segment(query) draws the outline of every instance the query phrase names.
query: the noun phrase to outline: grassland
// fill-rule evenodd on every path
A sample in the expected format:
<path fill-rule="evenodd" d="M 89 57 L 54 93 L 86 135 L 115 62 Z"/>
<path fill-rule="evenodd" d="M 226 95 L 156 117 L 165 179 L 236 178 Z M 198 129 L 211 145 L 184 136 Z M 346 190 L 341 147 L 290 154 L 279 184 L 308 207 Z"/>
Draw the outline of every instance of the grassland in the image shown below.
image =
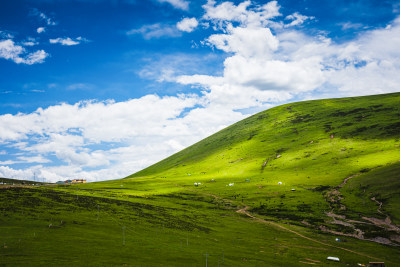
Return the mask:
<path fill-rule="evenodd" d="M 284 105 L 251 116 L 148 168 L 121 180 L 68 186 L 62 185 L 27 187 L 14 187 L 0 190 L 0 265 L 80 265 L 91 266 L 112 265 L 135 266 L 205 266 L 207 261 L 208 266 L 301 266 L 308 265 L 341 266 L 345 263 L 352 265 L 374 261 L 385 261 L 388 266 L 395 266 L 400 260 L 400 231 L 396 228 L 400 223 L 400 93 L 374 96 L 310 101 Z M 341 263 L 326 261 L 327 255 L 341 258 Z"/>

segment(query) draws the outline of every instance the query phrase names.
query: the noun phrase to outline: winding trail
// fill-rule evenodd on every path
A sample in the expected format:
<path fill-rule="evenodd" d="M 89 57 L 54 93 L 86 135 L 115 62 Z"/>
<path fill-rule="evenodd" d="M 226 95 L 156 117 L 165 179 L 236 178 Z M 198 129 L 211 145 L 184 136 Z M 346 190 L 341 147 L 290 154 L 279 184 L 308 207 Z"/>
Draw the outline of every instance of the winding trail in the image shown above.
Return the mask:
<path fill-rule="evenodd" d="M 385 215 L 381 210 L 383 204 L 384 203 L 377 200 L 376 199 L 375 197 L 372 197 L 371 200 L 377 203 L 379 206 L 377 210 L 377 212 L 383 215 Z"/>
<path fill-rule="evenodd" d="M 294 230 L 288 228 L 275 222 L 266 220 L 255 216 L 248 211 L 251 207 L 246 205 L 244 207 L 236 211 L 236 212 L 247 216 L 259 223 L 266 224 L 276 227 L 294 234 L 302 238 L 319 244 L 325 246 L 346 251 L 357 255 L 369 258 L 375 260 L 379 261 L 383 261 L 385 260 L 379 258 L 373 257 L 369 255 L 352 250 L 345 248 L 329 244 L 318 240 L 313 238 L 308 237 Z M 186 190 L 200 194 L 213 197 L 216 199 L 221 200 L 225 202 L 233 204 L 235 201 L 229 199 L 225 199 L 217 195 L 209 193 L 201 192 L 185 187 L 177 185 L 175 185 L 183 188 Z"/>
<path fill-rule="evenodd" d="M 387 217 L 384 220 L 372 217 L 367 217 L 365 216 L 361 217 L 362 222 L 348 219 L 343 215 L 338 215 L 334 213 L 335 207 L 332 205 L 339 203 L 340 205 L 340 209 L 346 209 L 346 206 L 339 202 L 343 197 L 339 190 L 345 186 L 349 180 L 362 174 L 358 173 L 344 179 L 343 182 L 332 190 L 326 193 L 326 197 L 325 197 L 329 204 L 331 211 L 325 214 L 333 219 L 332 224 L 339 224 L 352 227 L 355 233 L 350 234 L 346 234 L 341 232 L 332 231 L 325 228 L 321 228 L 322 231 L 332 233 L 337 235 L 348 236 L 360 239 L 361 240 L 366 240 L 387 245 L 396 246 L 398 245 L 393 242 L 393 238 L 388 238 L 380 237 L 369 239 L 364 237 L 364 232 L 360 229 L 356 228 L 353 223 L 358 223 L 369 224 L 374 225 L 383 229 L 393 231 L 400 233 L 400 228 L 392 222 L 390 216 L 382 212 L 382 208 L 383 202 L 378 201 L 375 197 L 369 198 L 373 201 L 379 205 L 376 212 Z M 336 219 L 339 218 L 340 220 Z"/>
<path fill-rule="evenodd" d="M 382 259 L 370 256 L 356 251 L 341 247 L 332 245 L 312 238 L 305 236 L 302 234 L 294 230 L 285 227 L 277 223 L 271 221 L 267 221 L 263 219 L 257 217 L 248 212 L 249 206 L 245 206 L 245 207 L 236 211 L 238 213 L 244 214 L 260 223 L 272 225 L 279 228 L 292 233 L 304 239 L 326 246 L 334 248 L 343 250 L 361 256 L 380 261 L 384 261 Z"/>

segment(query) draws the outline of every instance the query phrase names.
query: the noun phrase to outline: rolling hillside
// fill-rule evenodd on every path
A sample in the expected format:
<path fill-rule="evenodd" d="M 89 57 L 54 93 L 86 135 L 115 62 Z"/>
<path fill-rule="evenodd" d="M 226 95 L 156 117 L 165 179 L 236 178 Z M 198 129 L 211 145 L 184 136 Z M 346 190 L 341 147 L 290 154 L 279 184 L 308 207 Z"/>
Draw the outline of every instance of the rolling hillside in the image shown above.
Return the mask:
<path fill-rule="evenodd" d="M 205 184 L 197 190 L 210 192 L 231 199 L 239 199 L 251 207 L 253 212 L 274 219 L 284 219 L 296 224 L 331 232 L 388 243 L 399 241 L 398 231 L 387 233 L 387 229 L 400 230 L 397 226 L 379 221 L 389 218 L 392 223 L 400 224 L 400 210 L 398 205 L 400 194 L 400 170 L 398 161 L 400 160 L 400 93 L 384 95 L 300 102 L 281 106 L 262 112 L 235 124 L 176 154 L 127 178 L 147 176 L 178 177 L 187 177 L 187 186 L 194 181 Z M 348 176 L 351 183 L 351 191 L 344 181 Z M 377 208 L 382 202 L 382 209 L 377 212 Z M 231 187 L 225 187 L 230 183 L 236 183 Z M 349 220 L 359 220 L 349 224 Z M 210 183 L 211 179 L 219 182 Z"/>
<path fill-rule="evenodd" d="M 299 102 L 276 107 L 257 114 L 235 124 L 152 166 L 121 180 L 85 184 L 30 187 L 0 188 L 0 265 L 26 265 L 40 266 L 53 264 L 94 266 L 105 265 L 142 266 L 296 266 L 313 265 L 334 266 L 366 264 L 370 261 L 385 261 L 387 266 L 395 266 L 400 260 L 400 93 L 383 95 Z M 340 263 L 328 261 L 327 256 L 340 257 Z"/>

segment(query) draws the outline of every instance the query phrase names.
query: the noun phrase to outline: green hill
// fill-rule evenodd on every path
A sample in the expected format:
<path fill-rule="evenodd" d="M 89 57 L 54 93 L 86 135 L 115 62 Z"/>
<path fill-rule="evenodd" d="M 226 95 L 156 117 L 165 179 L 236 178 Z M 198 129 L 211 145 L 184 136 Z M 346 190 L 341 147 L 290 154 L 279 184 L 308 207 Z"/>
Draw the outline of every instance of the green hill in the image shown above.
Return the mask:
<path fill-rule="evenodd" d="M 359 226 L 371 239 L 382 233 L 374 226 L 365 227 L 363 224 L 371 221 L 361 219 L 367 215 L 383 219 L 390 215 L 390 219 L 395 223 L 400 224 L 399 196 L 400 192 L 400 170 L 397 162 L 400 158 L 400 93 L 384 95 L 299 102 L 281 106 L 262 112 L 229 127 L 174 155 L 129 177 L 160 176 L 168 178 L 187 177 L 186 187 L 194 181 L 203 182 L 204 186 L 197 190 L 206 191 L 227 198 L 240 200 L 252 207 L 254 212 L 276 219 L 285 219 L 295 224 L 300 224 L 329 231 L 341 232 L 348 235 L 359 233 Z M 353 201 L 350 208 L 344 205 L 351 196 L 345 198 L 337 187 L 347 178 L 355 175 L 352 184 L 359 183 L 359 188 L 352 187 L 351 193 L 343 186 L 347 195 L 358 195 Z M 378 212 L 372 207 L 380 202 L 389 204 L 382 207 L 389 213 Z M 365 173 L 385 165 L 385 171 L 375 171 L 373 177 Z M 364 222 L 354 225 L 342 216 L 347 216 Z M 370 187 L 375 189 L 364 194 L 361 189 Z M 235 187 L 227 188 L 227 183 L 235 183 Z M 327 214 L 332 218 L 333 223 L 328 223 Z M 376 212 L 366 211 L 366 205 Z M 376 201 L 366 200 L 375 196 Z M 373 186 L 374 182 L 385 186 Z M 208 183 L 212 179 L 219 182 Z M 395 236 L 392 241 L 399 239 Z"/>
<path fill-rule="evenodd" d="M 299 102 L 276 107 L 257 114 L 235 124 L 162 161 L 124 179 L 97 183 L 0 189 L 0 246 L 0 265 L 52 265 L 75 265 L 96 266 L 103 265 L 146 266 L 269 266 L 296 266 L 313 265 L 334 266 L 366 264 L 370 261 L 384 261 L 389 266 L 395 266 L 400 260 L 399 246 L 400 242 L 400 93 L 383 95 Z M 337 263 L 327 260 L 328 256 L 339 257 L 341 262 Z"/>

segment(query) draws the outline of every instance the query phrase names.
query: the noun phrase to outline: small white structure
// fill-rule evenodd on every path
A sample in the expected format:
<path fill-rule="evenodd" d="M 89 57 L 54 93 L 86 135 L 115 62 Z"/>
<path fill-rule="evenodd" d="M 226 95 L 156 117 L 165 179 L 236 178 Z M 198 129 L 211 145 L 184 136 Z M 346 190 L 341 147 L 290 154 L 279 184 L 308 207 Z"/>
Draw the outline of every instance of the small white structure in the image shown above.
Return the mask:
<path fill-rule="evenodd" d="M 195 181 L 194 186 L 198 186 L 198 182 L 197 184 Z"/>
<path fill-rule="evenodd" d="M 211 179 L 211 182 L 215 182 L 215 179 Z"/>
<path fill-rule="evenodd" d="M 297 191 L 295 189 L 291 189 L 291 191 Z"/>
<path fill-rule="evenodd" d="M 335 241 L 340 241 L 338 242 L 342 241 L 338 238 L 336 238 Z"/>
<path fill-rule="evenodd" d="M 329 256 L 328 255 L 327 260 L 335 261 L 339 262 L 341 260 L 337 257 L 333 257 Z"/>
<path fill-rule="evenodd" d="M 235 184 L 233 183 L 229 183 L 229 186 L 233 186 Z"/>
<path fill-rule="evenodd" d="M 278 182 L 278 185 L 281 185 L 282 183 L 283 182 Z"/>

